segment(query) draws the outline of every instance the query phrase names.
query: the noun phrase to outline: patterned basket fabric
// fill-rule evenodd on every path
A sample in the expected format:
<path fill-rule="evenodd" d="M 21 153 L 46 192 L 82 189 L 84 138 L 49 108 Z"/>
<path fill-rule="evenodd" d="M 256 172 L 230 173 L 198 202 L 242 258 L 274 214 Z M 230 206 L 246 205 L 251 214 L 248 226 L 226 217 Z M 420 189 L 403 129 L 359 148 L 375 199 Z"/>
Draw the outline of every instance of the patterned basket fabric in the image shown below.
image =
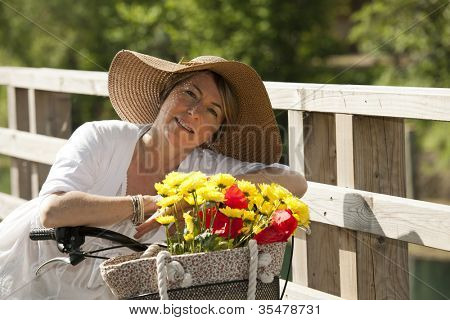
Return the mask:
<path fill-rule="evenodd" d="M 197 299 L 195 292 L 201 297 L 201 292 L 195 287 L 217 284 L 216 290 L 212 285 L 212 291 L 218 290 L 216 294 L 208 294 L 208 299 L 220 299 L 220 286 L 239 281 L 246 284 L 249 274 L 249 247 L 243 247 L 234 249 L 205 253 L 188 254 L 171 257 L 174 261 L 178 261 L 192 277 L 192 285 L 188 288 L 181 288 L 181 281 L 168 282 L 169 299 L 178 299 L 170 296 L 186 295 L 190 299 Z M 158 294 L 158 289 L 156 265 L 156 257 L 142 258 L 140 253 L 117 257 L 107 260 L 100 265 L 101 276 L 114 294 L 120 299 L 125 299 L 145 295 Z M 286 243 L 272 243 L 265 245 L 258 246 L 259 257 L 265 256 L 266 264 L 260 263 L 257 272 L 258 276 L 264 275 L 265 280 L 279 276 L 283 260 Z M 242 298 L 246 298 L 246 290 L 241 284 Z M 178 294 L 174 293 L 176 289 L 182 289 Z M 191 296 L 181 292 L 192 292 Z M 273 295 L 263 299 L 273 299 Z M 278 286 L 278 280 L 272 282 Z M 262 288 L 259 283 L 257 288 Z"/>
<path fill-rule="evenodd" d="M 171 300 L 247 300 L 248 280 L 240 280 L 216 284 L 212 284 L 179 289 L 169 290 L 168 293 L 170 301 Z M 280 296 L 279 283 L 279 278 L 275 277 L 271 283 L 264 283 L 260 281 L 257 282 L 256 295 L 256 300 L 278 300 Z M 131 300 L 159 300 L 160 298 L 159 293 L 153 293 L 128 298 Z"/>

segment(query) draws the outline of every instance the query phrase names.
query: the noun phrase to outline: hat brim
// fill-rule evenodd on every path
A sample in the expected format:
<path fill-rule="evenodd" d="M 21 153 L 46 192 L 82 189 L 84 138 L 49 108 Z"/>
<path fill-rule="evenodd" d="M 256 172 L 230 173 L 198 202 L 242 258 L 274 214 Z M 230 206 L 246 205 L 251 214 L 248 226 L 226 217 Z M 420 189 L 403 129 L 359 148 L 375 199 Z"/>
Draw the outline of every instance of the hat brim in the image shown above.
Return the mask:
<path fill-rule="evenodd" d="M 154 122 L 159 112 L 160 106 L 160 94 L 174 73 L 210 70 L 222 76 L 231 88 L 237 99 L 239 106 L 239 114 L 234 124 L 228 124 L 218 140 L 210 147 L 215 151 L 242 161 L 253 162 L 259 162 L 268 164 L 278 162 L 281 156 L 282 148 L 280 133 L 267 92 L 261 79 L 255 70 L 245 64 L 234 61 L 222 61 L 206 63 L 179 64 L 128 50 L 121 50 L 114 58 L 111 64 L 108 77 L 108 87 L 110 100 L 114 108 L 121 119 L 132 123 L 145 124 Z"/>

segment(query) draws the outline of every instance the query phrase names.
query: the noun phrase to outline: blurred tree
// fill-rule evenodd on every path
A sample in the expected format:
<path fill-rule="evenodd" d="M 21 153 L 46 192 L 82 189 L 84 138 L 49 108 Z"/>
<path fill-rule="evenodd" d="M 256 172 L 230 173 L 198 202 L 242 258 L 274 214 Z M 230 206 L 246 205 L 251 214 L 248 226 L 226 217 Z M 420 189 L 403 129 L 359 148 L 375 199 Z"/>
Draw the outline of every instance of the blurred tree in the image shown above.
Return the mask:
<path fill-rule="evenodd" d="M 66 0 L 49 0 L 44 2 L 17 0 L 12 4 L 0 3 L 0 41 L 5 44 L 7 53 L 17 58 L 21 65 L 33 67 L 48 67 L 84 70 L 106 70 L 115 53 L 120 49 L 125 48 L 176 61 L 183 57 L 190 58 L 200 55 L 219 55 L 229 59 L 240 60 L 253 66 L 261 75 L 264 80 L 303 82 L 327 82 L 337 71 L 324 66 L 323 62 L 328 55 L 346 52 L 349 46 L 341 34 L 335 32 L 334 25 L 338 16 L 348 16 L 352 9 L 352 0 L 318 0 L 314 1 L 300 0 L 219 0 L 215 1 L 197 0 L 156 0 L 152 1 L 140 0 L 127 1 L 109 0 L 80 0 L 75 2 Z M 77 106 L 73 115 L 74 127 L 88 120 L 116 117 L 108 101 L 97 97 L 73 96 Z M 367 81 L 367 77 L 358 75 L 353 78 L 349 75 L 338 80 L 355 83 Z"/>
<path fill-rule="evenodd" d="M 366 53 L 374 51 L 373 54 L 385 58 L 383 71 L 377 82 L 384 84 L 410 86 L 448 87 L 450 83 L 450 2 L 446 0 L 424 0 L 420 1 L 412 0 L 378 0 L 366 4 L 352 16 L 355 24 L 351 32 L 350 37 L 358 46 L 361 51 Z"/>
<path fill-rule="evenodd" d="M 310 63 L 314 59 L 321 59 L 330 54 L 336 54 L 348 51 L 348 43 L 333 29 L 338 16 L 351 14 L 351 0 L 318 0 L 313 2 L 305 0 L 219 0 L 215 1 L 195 0 L 156 0 L 152 1 L 140 0 L 129 1 L 107 0 L 80 0 L 75 2 L 66 0 L 49 0 L 45 2 L 16 0 L 11 4 L 5 2 L 0 5 L 0 39 L 6 46 L 6 50 L 18 57 L 23 65 L 38 67 L 42 66 L 88 70 L 106 70 L 115 52 L 123 48 L 127 48 L 172 60 L 200 55 L 213 54 L 244 61 L 252 65 L 269 80 L 296 81 L 319 81 L 325 72 L 319 63 Z"/>

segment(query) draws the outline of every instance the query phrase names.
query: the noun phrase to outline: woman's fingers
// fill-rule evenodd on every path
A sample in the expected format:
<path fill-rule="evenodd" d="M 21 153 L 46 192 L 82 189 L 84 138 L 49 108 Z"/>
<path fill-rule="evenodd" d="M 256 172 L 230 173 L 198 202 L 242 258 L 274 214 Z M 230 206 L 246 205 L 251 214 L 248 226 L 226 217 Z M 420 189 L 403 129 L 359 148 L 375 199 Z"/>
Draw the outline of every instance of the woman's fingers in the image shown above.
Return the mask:
<path fill-rule="evenodd" d="M 140 238 L 141 237 L 148 232 L 158 227 L 159 227 L 159 223 L 156 221 L 156 217 L 158 217 L 161 213 L 158 211 L 141 224 L 136 227 L 136 229 L 137 233 L 133 236 L 136 238 Z"/>
<path fill-rule="evenodd" d="M 149 218 L 144 222 L 138 226 L 136 228 L 137 233 L 133 236 L 137 239 L 141 237 L 148 232 L 160 226 L 156 219 L 159 215 L 174 215 L 181 231 L 184 226 L 183 211 L 191 207 L 183 200 L 174 206 L 158 210 Z M 156 211 L 158 208 L 156 204 L 160 199 L 160 196 L 144 196 L 144 206 L 146 214 L 152 214 L 151 210 Z"/>
<path fill-rule="evenodd" d="M 146 216 L 151 216 L 158 208 L 157 204 L 156 204 L 161 198 L 161 196 L 157 196 L 145 195 L 143 196 L 144 204 L 144 211 Z"/>

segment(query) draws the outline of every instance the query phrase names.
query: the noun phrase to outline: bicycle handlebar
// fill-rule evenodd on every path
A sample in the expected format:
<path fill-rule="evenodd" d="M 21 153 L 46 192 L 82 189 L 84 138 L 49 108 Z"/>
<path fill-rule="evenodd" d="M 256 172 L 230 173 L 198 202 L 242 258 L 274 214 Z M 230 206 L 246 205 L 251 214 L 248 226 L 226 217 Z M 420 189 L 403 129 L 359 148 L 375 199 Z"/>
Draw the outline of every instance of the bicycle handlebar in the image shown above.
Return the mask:
<path fill-rule="evenodd" d="M 118 243 L 134 251 L 139 252 L 147 250 L 147 246 L 133 239 L 119 233 L 109 230 L 93 227 L 80 226 L 78 227 L 43 228 L 32 229 L 29 235 L 30 239 L 35 241 L 46 240 L 54 240 L 61 244 L 65 245 L 70 243 L 70 249 L 73 250 L 75 246 L 79 247 L 84 241 L 85 236 L 101 238 Z"/>
<path fill-rule="evenodd" d="M 31 230 L 29 235 L 30 239 L 34 241 L 45 240 L 56 240 L 55 229 L 53 228 L 36 228 Z"/>

